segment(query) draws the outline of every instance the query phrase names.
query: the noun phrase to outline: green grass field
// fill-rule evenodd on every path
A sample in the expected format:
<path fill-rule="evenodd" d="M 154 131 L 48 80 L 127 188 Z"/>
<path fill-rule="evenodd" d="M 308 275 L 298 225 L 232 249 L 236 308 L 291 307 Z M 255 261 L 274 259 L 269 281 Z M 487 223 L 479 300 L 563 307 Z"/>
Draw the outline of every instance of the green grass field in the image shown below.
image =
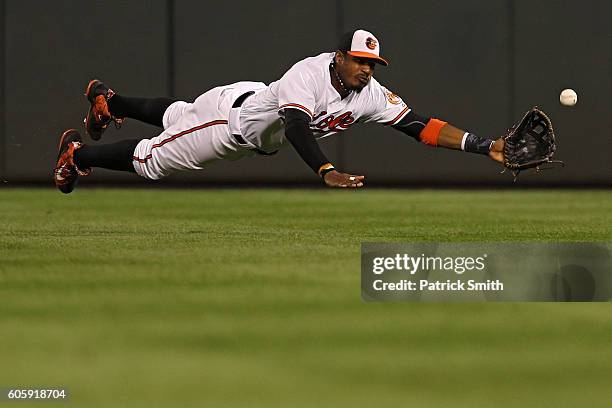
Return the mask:
<path fill-rule="evenodd" d="M 0 387 L 66 386 L 71 393 L 71 407 L 498 407 L 609 407 L 612 400 L 612 305 L 605 303 L 483 303 L 461 304 L 404 303 L 363 303 L 360 297 L 360 242 L 533 241 L 612 241 L 612 191 L 436 191 L 384 190 L 342 191 L 323 190 L 150 190 L 82 189 L 67 197 L 53 190 L 1 189 L 0 197 Z M 42 406 L 23 403 L 6 406 Z"/>

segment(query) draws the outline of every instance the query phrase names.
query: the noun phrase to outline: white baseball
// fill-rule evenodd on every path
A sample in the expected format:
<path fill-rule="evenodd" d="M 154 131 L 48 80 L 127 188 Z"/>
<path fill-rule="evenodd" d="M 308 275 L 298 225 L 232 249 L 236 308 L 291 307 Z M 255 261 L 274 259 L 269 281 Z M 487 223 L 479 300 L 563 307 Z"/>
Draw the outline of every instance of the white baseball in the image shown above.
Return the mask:
<path fill-rule="evenodd" d="M 561 92 L 560 97 L 560 103 L 565 106 L 573 106 L 577 103 L 577 99 L 578 97 L 575 91 L 571 89 L 565 89 Z"/>

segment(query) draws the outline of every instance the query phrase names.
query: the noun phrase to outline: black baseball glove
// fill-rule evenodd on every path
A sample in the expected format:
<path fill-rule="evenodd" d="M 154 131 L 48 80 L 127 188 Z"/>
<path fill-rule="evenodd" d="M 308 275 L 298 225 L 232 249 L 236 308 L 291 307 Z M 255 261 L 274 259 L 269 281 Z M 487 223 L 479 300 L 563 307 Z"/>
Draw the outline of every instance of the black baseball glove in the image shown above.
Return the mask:
<path fill-rule="evenodd" d="M 535 168 L 537 172 L 541 169 L 540 165 L 548 163 L 564 165 L 563 161 L 551 160 L 556 149 L 555 138 L 552 123 L 546 114 L 537 107 L 534 107 L 526 113 L 519 123 L 513 126 L 503 138 L 505 142 L 503 152 L 504 160 L 503 165 L 514 173 L 515 181 L 521 171 L 531 168 Z"/>

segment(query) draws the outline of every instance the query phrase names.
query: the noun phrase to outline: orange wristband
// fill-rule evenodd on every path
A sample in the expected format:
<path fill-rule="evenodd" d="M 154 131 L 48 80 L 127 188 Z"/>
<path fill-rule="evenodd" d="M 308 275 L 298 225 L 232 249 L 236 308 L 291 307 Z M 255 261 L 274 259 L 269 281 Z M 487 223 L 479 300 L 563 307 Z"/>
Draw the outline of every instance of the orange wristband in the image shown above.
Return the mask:
<path fill-rule="evenodd" d="M 318 172 L 319 176 L 322 176 L 322 171 L 330 169 L 334 169 L 334 167 L 331 163 L 327 163 L 323 165 L 319 168 Z"/>
<path fill-rule="evenodd" d="M 426 144 L 433 146 L 437 146 L 437 142 L 441 129 L 448 123 L 438 119 L 432 118 L 420 133 L 420 141 Z"/>

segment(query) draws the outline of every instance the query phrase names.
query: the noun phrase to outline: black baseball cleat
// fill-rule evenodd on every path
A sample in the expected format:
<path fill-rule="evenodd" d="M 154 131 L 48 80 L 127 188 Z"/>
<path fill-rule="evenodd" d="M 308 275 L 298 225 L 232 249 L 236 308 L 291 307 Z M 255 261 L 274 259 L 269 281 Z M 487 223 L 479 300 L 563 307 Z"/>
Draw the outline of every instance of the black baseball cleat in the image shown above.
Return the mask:
<path fill-rule="evenodd" d="M 104 83 L 97 79 L 93 79 L 88 84 L 86 88 L 85 95 L 90 103 L 90 108 L 84 120 L 85 124 L 86 132 L 93 140 L 99 140 L 110 123 L 113 122 L 119 128 L 124 118 L 119 118 L 112 115 L 109 110 L 107 101 L 116 93 L 112 89 L 108 88 Z"/>
<path fill-rule="evenodd" d="M 91 169 L 79 170 L 74 162 L 74 152 L 83 146 L 80 134 L 74 129 L 69 129 L 62 134 L 60 139 L 57 163 L 54 169 L 54 181 L 56 186 L 62 193 L 67 194 L 73 192 L 79 176 L 85 176 L 90 174 Z"/>

